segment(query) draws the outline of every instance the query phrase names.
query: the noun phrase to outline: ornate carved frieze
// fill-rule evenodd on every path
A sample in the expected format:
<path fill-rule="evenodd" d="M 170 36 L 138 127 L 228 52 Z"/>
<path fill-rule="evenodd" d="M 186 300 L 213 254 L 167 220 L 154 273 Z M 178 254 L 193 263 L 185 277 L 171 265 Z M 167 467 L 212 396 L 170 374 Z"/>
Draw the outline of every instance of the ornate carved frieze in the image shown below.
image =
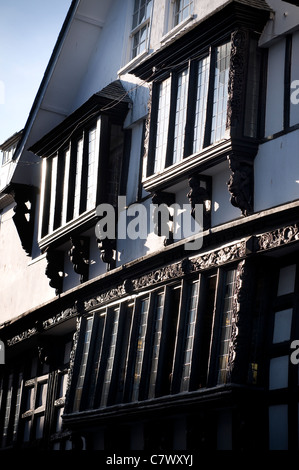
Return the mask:
<path fill-rule="evenodd" d="M 75 306 L 66 309 L 54 316 L 47 319 L 48 320 L 43 321 L 43 330 L 47 330 L 47 329 L 56 325 L 68 319 L 73 317 L 78 314 L 78 310 Z"/>
<path fill-rule="evenodd" d="M 31 327 L 22 332 L 7 340 L 7 346 L 12 346 L 24 340 L 28 339 L 32 336 L 36 334 L 37 334 L 38 331 L 36 327 Z"/>
<path fill-rule="evenodd" d="M 95 297 L 89 299 L 84 302 L 84 308 L 87 310 L 97 307 L 110 301 L 121 297 L 126 293 L 126 291 L 124 283 L 123 283 L 106 291 Z"/>
<path fill-rule="evenodd" d="M 64 321 L 77 315 L 78 315 L 78 310 L 76 306 L 65 309 L 52 317 L 50 317 L 42 322 L 35 322 L 33 326 L 28 328 L 21 333 L 7 340 L 7 345 L 12 346 L 22 341 L 30 338 L 31 336 L 36 335 L 54 326 L 59 324 Z"/>
<path fill-rule="evenodd" d="M 214 267 L 230 262 L 238 260 L 246 256 L 246 242 L 245 240 L 238 243 L 228 246 L 222 248 L 196 257 L 190 260 L 191 268 L 191 272 L 205 270 Z"/>
<path fill-rule="evenodd" d="M 184 268 L 184 262 L 179 262 L 174 264 L 160 268 L 154 271 L 152 271 L 138 278 L 132 280 L 133 290 L 137 290 L 154 285 L 159 283 L 164 282 L 181 277 L 185 273 Z"/>
<path fill-rule="evenodd" d="M 266 250 L 275 248 L 280 247 L 299 240 L 299 228 L 298 224 L 295 224 L 276 229 L 262 234 L 258 236 L 258 250 Z"/>
<path fill-rule="evenodd" d="M 70 241 L 72 245 L 68 253 L 73 266 L 75 272 L 80 275 L 80 283 L 84 282 L 88 279 L 89 259 L 89 242 L 88 238 L 80 237 L 71 237 Z"/>

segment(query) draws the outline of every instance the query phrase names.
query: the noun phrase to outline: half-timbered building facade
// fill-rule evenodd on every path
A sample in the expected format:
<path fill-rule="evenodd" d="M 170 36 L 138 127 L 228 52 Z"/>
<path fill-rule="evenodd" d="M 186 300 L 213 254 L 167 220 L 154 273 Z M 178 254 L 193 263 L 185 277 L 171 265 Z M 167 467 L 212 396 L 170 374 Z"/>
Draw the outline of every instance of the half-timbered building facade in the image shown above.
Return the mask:
<path fill-rule="evenodd" d="M 1 187 L 0 269 L 3 280 L 0 337 L 5 348 L 5 363 L 0 365 L 0 448 L 173 451 L 298 449 L 299 439 L 299 380 L 296 350 L 299 343 L 299 156 L 299 3 L 274 0 L 185 1 L 179 0 L 138 0 L 114 1 L 73 0 L 27 121 L 10 156 L 3 156 Z M 161 215 L 168 216 L 166 232 Z"/>

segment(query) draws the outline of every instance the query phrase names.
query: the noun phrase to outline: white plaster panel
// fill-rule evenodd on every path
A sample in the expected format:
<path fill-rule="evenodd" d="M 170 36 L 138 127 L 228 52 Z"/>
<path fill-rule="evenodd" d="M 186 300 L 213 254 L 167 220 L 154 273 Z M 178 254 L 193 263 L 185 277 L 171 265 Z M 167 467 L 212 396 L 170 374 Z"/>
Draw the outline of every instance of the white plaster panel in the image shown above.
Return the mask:
<path fill-rule="evenodd" d="M 283 126 L 283 116 L 284 94 L 284 68 L 285 46 L 285 41 L 283 38 L 269 49 L 268 64 L 266 108 L 265 136 L 269 136 L 282 130 Z"/>
<path fill-rule="evenodd" d="M 241 211 L 233 206 L 230 201 L 230 194 L 228 190 L 227 183 L 230 177 L 230 173 L 229 169 L 223 169 L 213 176 L 212 185 L 212 205 L 211 222 L 211 226 L 213 227 L 218 225 L 240 217 L 241 215 Z"/>
<path fill-rule="evenodd" d="M 255 159 L 255 175 L 255 190 L 254 195 L 255 207 L 255 211 L 259 211 L 298 199 L 299 195 L 299 160 L 298 156 L 299 140 L 299 131 L 297 130 L 274 140 L 272 140 L 260 146 L 258 153 Z"/>

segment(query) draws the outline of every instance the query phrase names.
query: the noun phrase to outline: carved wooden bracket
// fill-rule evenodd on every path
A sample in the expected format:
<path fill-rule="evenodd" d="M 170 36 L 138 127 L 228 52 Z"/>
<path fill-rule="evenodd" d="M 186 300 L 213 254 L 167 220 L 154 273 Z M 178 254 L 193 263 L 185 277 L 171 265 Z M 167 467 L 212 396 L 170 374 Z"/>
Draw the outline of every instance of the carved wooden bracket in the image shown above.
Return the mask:
<path fill-rule="evenodd" d="M 80 283 L 84 282 L 88 279 L 89 257 L 89 242 L 88 238 L 82 237 L 71 237 L 70 240 L 72 245 L 68 253 L 71 263 L 72 261 L 73 267 L 75 272 L 80 275 Z"/>
<path fill-rule="evenodd" d="M 13 194 L 16 204 L 14 208 L 15 215 L 13 217 L 13 221 L 17 230 L 23 248 L 28 255 L 30 255 L 32 250 L 33 228 L 34 204 L 34 198 L 33 189 L 27 186 L 21 185 L 13 185 Z M 29 207 L 25 204 L 29 202 Z"/>
<path fill-rule="evenodd" d="M 103 234 L 105 238 L 102 238 L 98 235 L 102 235 L 100 230 L 98 234 L 97 232 L 97 243 L 101 258 L 102 261 L 107 264 L 109 269 L 113 269 L 115 266 L 115 257 L 116 243 L 116 239 L 114 238 L 108 238 L 107 234 L 105 233 Z M 115 209 L 114 216 L 114 226 L 115 228 L 117 224 L 116 211 Z M 100 221 L 102 217 L 98 217 L 98 221 Z"/>
<path fill-rule="evenodd" d="M 229 166 L 232 173 L 229 180 L 227 184 L 231 196 L 230 198 L 231 204 L 235 207 L 239 208 L 244 216 L 247 216 L 253 213 L 253 187 L 254 181 L 253 161 L 247 160 L 245 161 L 235 156 L 229 156 Z"/>
<path fill-rule="evenodd" d="M 47 265 L 45 272 L 46 276 L 50 279 L 49 285 L 54 289 L 55 287 L 56 295 L 60 294 L 62 291 L 63 280 L 64 264 L 64 257 L 63 252 L 51 249 L 48 249 L 46 253 Z"/>
<path fill-rule="evenodd" d="M 169 211 L 168 207 L 175 203 L 175 194 L 159 191 L 152 194 L 152 203 L 156 206 L 153 213 L 154 221 L 154 233 L 159 236 L 165 236 L 164 245 L 167 246 L 173 242 L 173 227 L 170 227 L 169 225 L 165 226 L 165 222 L 170 222 L 170 224 L 173 222 L 173 216 Z M 168 212 L 167 217 L 163 220 L 161 213 L 164 209 Z"/>
<path fill-rule="evenodd" d="M 191 215 L 195 220 L 195 205 L 203 205 L 203 221 L 198 221 L 198 223 L 203 224 L 203 230 L 209 228 L 211 224 L 211 178 L 198 174 L 194 174 L 189 176 L 188 180 L 190 188 L 190 190 L 187 194 L 191 207 Z"/>
<path fill-rule="evenodd" d="M 114 252 L 116 248 L 116 241 L 112 239 L 106 238 L 104 239 L 97 239 L 98 248 L 99 248 L 101 254 L 101 258 L 103 262 L 109 264 L 110 268 L 113 268 L 115 265 L 115 257 Z"/>

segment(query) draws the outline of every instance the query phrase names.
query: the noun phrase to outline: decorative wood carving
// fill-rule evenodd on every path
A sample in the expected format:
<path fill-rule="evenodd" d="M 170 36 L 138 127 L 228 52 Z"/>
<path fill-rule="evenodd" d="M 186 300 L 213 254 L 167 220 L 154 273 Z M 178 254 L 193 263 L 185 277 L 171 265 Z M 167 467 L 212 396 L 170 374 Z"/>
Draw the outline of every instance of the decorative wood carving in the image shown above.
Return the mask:
<path fill-rule="evenodd" d="M 187 274 L 206 270 L 218 266 L 246 258 L 247 254 L 253 251 L 262 251 L 280 247 L 290 243 L 294 243 L 299 241 L 299 223 L 283 227 L 259 235 L 254 239 L 244 240 L 226 247 L 206 253 L 190 258 L 186 258 L 179 262 L 150 272 L 136 278 L 130 279 L 126 279 L 114 287 L 103 292 L 95 297 L 89 298 L 84 301 L 81 309 L 87 311 L 122 297 L 132 292 L 174 279 L 178 279 Z M 45 330 L 70 318 L 78 316 L 79 312 L 77 306 L 72 306 L 44 320 L 41 327 L 36 323 L 25 330 L 10 338 L 6 342 L 7 346 L 12 346 L 27 339 L 39 333 L 41 329 Z M 244 274 L 240 272 L 240 281 Z M 251 245 L 256 245 L 253 250 Z M 57 257 L 54 257 L 54 261 L 57 261 Z M 247 248 L 250 244 L 251 248 Z"/>
<path fill-rule="evenodd" d="M 251 302 L 252 296 L 251 287 L 253 274 L 249 259 L 240 261 L 237 268 L 235 286 L 233 294 L 232 325 L 231 336 L 228 355 L 227 374 L 227 380 L 236 383 L 245 383 L 247 378 L 248 368 L 249 346 L 251 334 L 251 318 L 250 314 L 251 310 Z"/>
<path fill-rule="evenodd" d="M 115 240 L 109 239 L 110 238 L 106 238 L 101 240 L 97 239 L 98 248 L 99 248 L 101 254 L 101 258 L 103 262 L 109 264 L 110 268 L 113 268 L 115 265 L 115 253 L 116 245 Z"/>
<path fill-rule="evenodd" d="M 18 343 L 30 338 L 30 337 L 34 335 L 38 332 L 36 327 L 31 327 L 7 340 L 7 346 L 13 346 Z"/>
<path fill-rule="evenodd" d="M 67 377 L 66 391 L 65 396 L 65 409 L 67 410 L 70 405 L 70 395 L 72 378 L 73 378 L 75 360 L 76 352 L 78 344 L 80 333 L 81 324 L 82 320 L 82 316 L 81 315 L 76 318 L 76 330 L 73 336 L 73 343 L 70 355 L 69 370 Z"/>
<path fill-rule="evenodd" d="M 88 238 L 80 237 L 71 237 L 70 239 L 72 244 L 71 248 L 68 253 L 73 266 L 75 272 L 80 275 L 80 283 L 84 282 L 88 279 L 89 257 L 89 242 Z"/>
<path fill-rule="evenodd" d="M 45 272 L 46 276 L 50 279 L 49 285 L 53 288 L 55 288 L 56 295 L 58 295 L 62 292 L 64 265 L 64 259 L 63 252 L 49 248 L 46 252 L 47 266 Z"/>
<path fill-rule="evenodd" d="M 76 307 L 74 306 L 60 312 L 56 315 L 47 319 L 48 320 L 43 321 L 43 330 L 47 330 L 47 329 L 60 323 L 64 321 L 77 315 L 78 311 Z"/>
<path fill-rule="evenodd" d="M 169 213 L 168 207 L 175 203 L 175 196 L 174 194 L 161 191 L 156 191 L 152 196 L 152 202 L 155 206 L 154 212 L 153 214 L 155 223 L 154 228 L 154 233 L 159 236 L 165 235 L 164 245 L 167 246 L 173 242 L 173 226 L 171 229 L 168 223 L 172 224 L 173 220 L 173 216 Z M 163 206 L 167 209 L 168 213 L 167 221 L 162 219 L 161 215 L 161 211 L 159 211 L 159 206 L 163 211 Z M 166 221 L 167 227 L 162 226 L 162 223 Z"/>
<path fill-rule="evenodd" d="M 241 157 L 235 156 L 231 156 L 229 159 L 229 166 L 232 173 L 228 182 L 228 189 L 231 195 L 230 201 L 233 206 L 239 208 L 244 216 L 247 216 L 253 213 L 253 162 L 244 161 Z"/>
<path fill-rule="evenodd" d="M 84 302 L 84 308 L 87 310 L 98 306 L 102 304 L 104 304 L 114 299 L 120 298 L 121 297 L 126 294 L 125 282 L 116 286 L 111 289 L 106 291 L 95 297 L 89 299 Z"/>
<path fill-rule="evenodd" d="M 228 85 L 228 95 L 227 118 L 226 127 L 229 128 L 232 137 L 241 136 L 243 133 L 243 122 L 242 115 L 243 117 L 246 88 L 246 79 L 248 55 L 249 39 L 249 32 L 243 29 L 238 29 L 231 34 L 231 46 L 230 65 Z"/>
<path fill-rule="evenodd" d="M 273 231 L 267 232 L 258 236 L 258 248 L 261 250 L 266 250 L 276 248 L 299 240 L 299 224 L 295 224 L 284 227 L 276 229 Z"/>
<path fill-rule="evenodd" d="M 190 260 L 192 272 L 205 270 L 214 267 L 225 264 L 225 263 L 238 260 L 246 256 L 246 244 L 245 240 L 240 242 L 217 250 L 195 257 Z"/>
<path fill-rule="evenodd" d="M 16 204 L 14 208 L 15 215 L 13 217 L 13 221 L 16 227 L 19 237 L 21 241 L 22 247 L 29 256 L 32 249 L 33 225 L 33 190 L 23 185 L 14 185 L 13 189 L 14 197 Z M 29 202 L 29 207 L 25 204 Z"/>
<path fill-rule="evenodd" d="M 198 223 L 203 224 L 203 230 L 209 228 L 211 224 L 211 181 L 208 182 L 206 176 L 205 178 L 198 174 L 194 174 L 189 176 L 188 181 L 190 187 L 190 191 L 187 194 L 191 207 L 191 215 L 195 220 L 195 205 L 203 205 L 203 221 L 199 220 Z"/>

